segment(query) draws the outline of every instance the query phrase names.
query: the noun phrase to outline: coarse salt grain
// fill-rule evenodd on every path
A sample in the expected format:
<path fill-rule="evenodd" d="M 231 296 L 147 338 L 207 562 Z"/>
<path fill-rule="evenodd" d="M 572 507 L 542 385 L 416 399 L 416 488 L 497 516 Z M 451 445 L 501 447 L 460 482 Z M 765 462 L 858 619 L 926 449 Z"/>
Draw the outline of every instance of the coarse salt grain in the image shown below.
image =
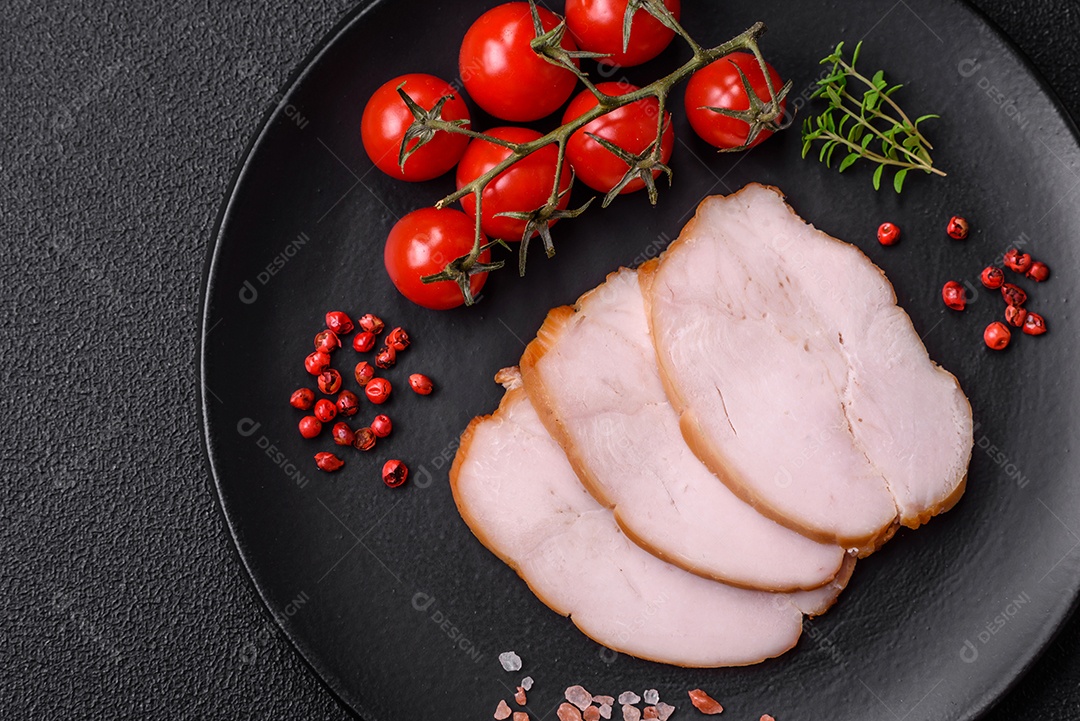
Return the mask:
<path fill-rule="evenodd" d="M 564 702 L 557 708 L 557 718 L 561 721 L 582 721 L 582 715 L 578 708 L 569 703 Z"/>
<path fill-rule="evenodd" d="M 675 707 L 663 702 L 659 702 L 656 707 L 657 708 L 659 721 L 667 721 L 669 717 L 673 714 L 676 709 Z"/>
<path fill-rule="evenodd" d="M 653 705 L 659 702 L 659 695 L 657 689 L 649 689 L 644 692 L 643 697 L 646 704 Z"/>
<path fill-rule="evenodd" d="M 500 701 L 494 714 L 494 718 L 498 721 L 502 721 L 510 717 L 511 713 L 511 709 L 504 699 Z"/>
<path fill-rule="evenodd" d="M 514 698 L 516 703 L 520 706 L 525 706 L 527 703 L 527 699 L 525 691 L 522 686 L 518 686 Z"/>
<path fill-rule="evenodd" d="M 505 671 L 511 672 L 520 670 L 522 667 L 522 663 L 520 657 L 513 651 L 508 651 L 500 654 L 498 658 L 501 665 Z"/>
<path fill-rule="evenodd" d="M 581 710 L 585 710 L 592 702 L 592 695 L 580 685 L 576 685 L 567 688 L 564 695 L 567 701 L 573 704 Z"/>
<path fill-rule="evenodd" d="M 583 713 L 583 717 L 584 721 L 599 721 L 600 717 L 599 709 L 595 706 L 590 706 L 585 709 Z"/>
<path fill-rule="evenodd" d="M 641 717 L 641 713 L 637 707 L 629 704 L 623 704 L 622 709 L 623 717 L 624 721 L 640 721 Z"/>
<path fill-rule="evenodd" d="M 649 705 L 651 706 L 647 706 L 643 709 L 642 718 L 646 720 L 655 721 L 658 717 L 658 712 L 655 706 Z"/>
<path fill-rule="evenodd" d="M 760 719 L 759 721 L 776 721 L 774 717 L 768 714 L 763 714 Z"/>
<path fill-rule="evenodd" d="M 514 712 L 513 714 L 512 721 L 529 721 L 528 713 L 522 712 Z"/>
<path fill-rule="evenodd" d="M 611 719 L 612 705 L 607 703 L 599 705 L 598 711 L 601 718 L 606 719 Z"/>
<path fill-rule="evenodd" d="M 631 691 L 626 691 L 618 696 L 618 703 L 623 705 L 630 704 L 637 704 L 641 699 L 637 694 Z"/>
<path fill-rule="evenodd" d="M 688 692 L 690 698 L 693 705 L 704 714 L 709 715 L 713 715 L 721 713 L 723 709 L 722 705 L 701 689 L 695 689 Z"/>
<path fill-rule="evenodd" d="M 525 676 L 521 681 L 521 686 L 526 692 L 532 689 L 534 682 L 533 678 L 530 676 Z"/>

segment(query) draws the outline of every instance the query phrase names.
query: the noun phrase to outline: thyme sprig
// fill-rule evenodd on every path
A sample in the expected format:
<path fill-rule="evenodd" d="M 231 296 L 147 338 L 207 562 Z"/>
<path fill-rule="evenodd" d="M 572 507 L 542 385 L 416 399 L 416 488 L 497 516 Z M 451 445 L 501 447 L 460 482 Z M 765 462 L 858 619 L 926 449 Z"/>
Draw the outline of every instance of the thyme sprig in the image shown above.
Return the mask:
<path fill-rule="evenodd" d="M 530 0 L 535 37 L 531 42 L 532 50 L 545 60 L 573 72 L 598 101 L 595 107 L 535 140 L 523 143 L 512 143 L 472 130 L 461 120 L 444 120 L 441 114 L 443 99 L 429 110 L 421 107 L 399 88 L 415 119 L 406 133 L 399 158 L 403 164 L 410 154 L 428 142 L 440 131 L 484 139 L 510 149 L 508 157 L 477 178 L 436 202 L 435 208 L 443 208 L 470 194 L 474 196 L 476 224 L 473 248 L 467 255 L 454 259 L 439 273 L 421 278 L 426 283 L 451 280 L 457 283 L 468 305 L 474 303 L 469 284 L 471 275 L 503 268 L 503 261 L 481 263 L 480 254 L 497 243 L 506 247 L 502 240 L 484 244 L 480 221 L 483 191 L 498 175 L 523 158 L 549 145 L 557 145 L 558 155 L 552 188 L 545 205 L 528 212 L 500 214 L 526 221 L 526 229 L 519 245 L 519 273 L 523 275 L 530 238 L 539 233 L 547 257 L 554 255 L 555 249 L 549 226 L 554 219 L 577 217 L 590 206 L 592 199 L 576 210 L 565 210 L 558 207 L 571 188 L 560 188 L 568 140 L 575 132 L 594 120 L 614 110 L 647 98 L 656 98 L 658 105 L 655 141 L 639 154 L 632 154 L 595 135 L 589 136 L 627 163 L 627 172 L 601 204 L 606 207 L 628 183 L 640 177 L 646 185 L 650 202 L 657 203 L 658 191 L 652 174 L 657 171 L 667 175 L 670 183 L 672 171 L 662 160 L 662 137 L 666 127 L 664 116 L 667 99 L 673 87 L 696 71 L 732 52 L 746 50 L 754 54 L 766 79 L 769 75 L 757 41 L 767 28 L 759 21 L 742 33 L 715 47 L 703 48 L 683 28 L 661 0 L 630 0 L 624 16 L 624 46 L 628 41 L 632 22 L 638 11 L 646 12 L 677 33 L 689 46 L 693 57 L 667 75 L 641 88 L 619 95 L 609 95 L 599 90 L 577 63 L 580 58 L 600 58 L 605 56 L 583 51 L 568 51 L 560 46 L 566 30 L 565 19 L 546 33 L 542 28 L 534 0 Z M 790 81 L 778 90 L 768 84 L 769 98 L 762 98 L 747 88 L 752 106 L 745 118 L 755 130 L 744 145 L 730 150 L 747 149 L 760 129 L 778 130 L 790 123 L 781 118 L 780 103 L 791 87 Z"/>
<path fill-rule="evenodd" d="M 811 96 L 825 98 L 830 104 L 819 116 L 805 119 L 802 132 L 803 141 L 802 156 L 806 157 L 815 141 L 822 141 L 818 160 L 830 167 L 835 150 L 842 147 L 846 152 L 837 169 L 841 173 L 861 158 L 878 164 L 872 178 L 874 188 L 879 190 L 886 165 L 897 168 L 893 178 L 893 186 L 896 193 L 900 193 L 910 169 L 945 177 L 946 172 L 934 167 L 930 152 L 933 148 L 918 126 L 926 120 L 940 118 L 935 114 L 923 115 L 912 121 L 892 97 L 903 85 L 888 85 L 881 70 L 868 77 L 855 69 L 863 42 L 856 44 L 850 63 L 844 58 L 842 41 L 830 55 L 821 60 L 821 64 L 831 64 L 830 73 L 817 82 L 818 87 Z"/>

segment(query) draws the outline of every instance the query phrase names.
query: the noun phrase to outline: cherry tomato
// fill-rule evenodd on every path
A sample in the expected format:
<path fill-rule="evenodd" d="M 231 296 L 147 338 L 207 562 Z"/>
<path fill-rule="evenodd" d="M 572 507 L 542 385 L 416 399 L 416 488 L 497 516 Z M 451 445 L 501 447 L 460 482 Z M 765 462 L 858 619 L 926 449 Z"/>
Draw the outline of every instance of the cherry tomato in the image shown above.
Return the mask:
<path fill-rule="evenodd" d="M 470 252 L 474 238 L 474 220 L 464 213 L 454 209 L 424 208 L 407 214 L 394 225 L 387 239 L 384 252 L 384 263 L 389 276 L 398 291 L 413 302 L 423 307 L 438 310 L 450 309 L 463 304 L 464 300 L 459 287 L 452 281 L 444 281 L 428 284 L 421 283 L 421 277 L 441 272 L 447 263 Z M 486 279 L 486 272 L 471 276 L 470 287 L 473 294 L 478 294 Z M 490 262 L 490 251 L 483 251 L 479 257 L 480 262 Z"/>
<path fill-rule="evenodd" d="M 568 99 L 577 83 L 577 78 L 569 69 L 547 62 L 531 48 L 530 43 L 536 36 L 529 4 L 525 2 L 510 2 L 493 8 L 479 17 L 468 30 L 463 40 L 459 56 L 460 73 L 469 94 L 482 109 L 499 118 L 516 122 L 536 120 L 554 112 Z M 550 30 L 559 24 L 560 17 L 541 7 L 537 10 L 544 31 Z M 568 32 L 561 41 L 561 47 L 570 51 L 578 49 Z"/>
<path fill-rule="evenodd" d="M 442 107 L 442 117 L 447 120 L 470 119 L 468 109 L 460 94 L 446 82 L 432 75 L 414 73 L 400 76 L 389 81 L 376 90 L 365 106 L 361 122 L 362 143 L 369 157 L 380 170 L 393 177 L 409 181 L 429 180 L 445 173 L 454 167 L 467 147 L 469 139 L 466 135 L 437 132 L 433 139 L 406 159 L 403 171 L 399 166 L 399 149 L 405 133 L 414 120 L 414 116 L 398 93 L 396 88 L 404 82 L 403 88 L 416 103 L 426 110 L 431 110 L 442 97 L 452 96 Z"/>
<path fill-rule="evenodd" d="M 626 162 L 588 136 L 586 131 L 609 141 L 635 155 L 642 152 L 655 141 L 659 106 L 656 98 L 647 98 L 614 110 L 592 121 L 574 133 L 568 141 L 566 155 L 577 177 L 592 189 L 606 193 L 618 184 L 629 168 Z M 594 108 L 599 103 L 591 91 L 585 90 L 572 100 L 561 119 L 564 124 L 573 120 Z M 670 114 L 665 112 L 666 127 L 661 138 L 661 160 L 666 164 L 672 153 L 674 134 L 670 122 Z M 606 82 L 596 85 L 600 91 L 609 95 L 619 95 L 638 90 L 636 86 L 620 82 Z M 646 186 L 643 180 L 635 178 L 621 190 L 621 194 L 633 192 Z M 654 178 L 661 173 L 657 168 L 653 173 Z"/>
<path fill-rule="evenodd" d="M 765 103 L 770 99 L 769 90 L 757 59 L 752 53 L 735 52 L 721 58 L 694 73 L 688 82 L 685 95 L 685 106 L 688 118 L 693 129 L 702 139 L 717 148 L 734 148 L 746 143 L 750 127 L 747 122 L 710 111 L 707 107 L 715 107 L 738 111 L 749 110 L 750 103 L 736 66 L 745 74 L 754 93 Z M 779 92 L 783 84 L 779 76 L 771 65 L 767 65 L 774 91 Z M 772 131 L 764 128 L 750 145 L 756 145 L 771 135 Z M 786 106 L 786 98 L 781 104 L 781 110 Z"/>
<path fill-rule="evenodd" d="M 510 241 L 521 241 L 528 222 L 519 219 L 495 215 L 505 212 L 528 212 L 542 207 L 547 201 L 553 186 L 558 158 L 558 146 L 551 144 L 516 162 L 497 176 L 485 187 L 482 197 L 482 231 L 489 236 Z M 512 154 L 508 148 L 478 138 L 471 142 L 459 164 L 457 172 L 457 185 L 459 189 L 483 174 Z M 541 137 L 541 133 L 525 128 L 501 127 L 486 131 L 487 135 L 514 143 L 526 143 Z M 560 190 L 565 190 L 570 184 L 572 175 L 569 163 L 564 163 L 560 179 Z M 461 203 L 466 212 L 475 218 L 475 197 L 470 194 L 462 198 Z M 558 208 L 565 208 L 569 201 L 569 193 L 559 200 Z"/>
<path fill-rule="evenodd" d="M 674 31 L 666 27 L 645 10 L 639 9 L 633 17 L 628 48 L 623 52 L 623 22 L 628 0 L 567 0 L 565 8 L 567 25 L 579 48 L 608 55 L 598 61 L 604 64 L 619 66 L 631 66 L 643 63 L 655 57 L 666 48 L 674 36 Z M 678 21 L 680 15 L 680 0 L 665 0 L 664 4 Z"/>

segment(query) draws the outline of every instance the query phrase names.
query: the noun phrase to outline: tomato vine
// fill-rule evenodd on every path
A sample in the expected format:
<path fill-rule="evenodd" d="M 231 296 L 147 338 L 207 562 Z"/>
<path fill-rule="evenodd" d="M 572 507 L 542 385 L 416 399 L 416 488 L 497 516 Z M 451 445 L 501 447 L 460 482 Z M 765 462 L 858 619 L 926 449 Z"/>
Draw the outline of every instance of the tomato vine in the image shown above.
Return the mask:
<path fill-rule="evenodd" d="M 422 282 L 455 281 L 469 306 L 474 300 L 470 287 L 470 276 L 503 268 L 504 261 L 480 262 L 481 253 L 489 248 L 481 231 L 482 195 L 486 186 L 514 163 L 548 145 L 557 145 L 558 156 L 553 185 L 545 205 L 528 212 L 508 214 L 527 223 L 519 248 L 519 273 L 523 275 L 530 238 L 539 235 L 548 258 L 556 253 L 549 226 L 556 219 L 577 217 L 592 204 L 594 197 L 577 209 L 559 209 L 559 203 L 570 188 L 560 189 L 560 180 L 565 166 L 567 142 L 574 132 L 609 112 L 647 98 L 655 98 L 658 104 L 656 138 L 643 152 L 633 155 L 593 135 L 601 145 L 621 158 L 628 165 L 624 179 L 605 196 L 601 206 L 606 207 L 629 181 L 640 177 L 646 184 L 651 204 L 658 201 L 653 171 L 665 173 L 671 184 L 672 170 L 661 160 L 661 142 L 665 129 L 665 109 L 671 89 L 698 70 L 735 51 L 744 50 L 753 53 L 766 79 L 768 98 L 758 96 L 743 75 L 742 79 L 755 116 L 747 120 L 753 130 L 780 130 L 790 125 L 791 117 L 784 118 L 783 102 L 791 87 L 791 81 L 776 89 L 756 41 L 767 30 L 761 21 L 729 40 L 713 47 L 703 48 L 682 26 L 661 0 L 629 0 L 623 22 L 623 44 L 627 46 L 634 16 L 641 9 L 683 38 L 693 56 L 667 75 L 643 87 L 618 95 L 604 94 L 574 62 L 582 58 L 601 58 L 600 54 L 561 47 L 567 28 L 565 19 L 551 29 L 544 32 L 534 0 L 529 0 L 536 35 L 531 42 L 532 50 L 549 63 L 571 70 L 596 98 L 597 106 L 531 142 L 512 143 L 466 128 L 462 122 L 441 118 L 442 99 L 431 109 L 422 108 L 401 88 L 397 89 L 415 117 L 403 140 L 399 158 L 401 163 L 441 131 L 479 138 L 507 147 L 511 152 L 503 161 L 434 204 L 441 209 L 472 193 L 475 198 L 475 236 L 471 252 L 448 263 L 441 272 L 423 277 Z M 721 152 L 747 150 L 758 132 L 750 132 L 747 143 Z"/>

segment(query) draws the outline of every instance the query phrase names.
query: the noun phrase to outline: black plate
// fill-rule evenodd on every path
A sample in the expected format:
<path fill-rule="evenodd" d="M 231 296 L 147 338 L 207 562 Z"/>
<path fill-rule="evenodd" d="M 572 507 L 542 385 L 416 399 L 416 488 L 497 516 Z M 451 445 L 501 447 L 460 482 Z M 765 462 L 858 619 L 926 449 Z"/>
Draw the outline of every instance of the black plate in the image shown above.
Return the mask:
<path fill-rule="evenodd" d="M 909 83 L 900 96 L 913 111 L 944 113 L 929 131 L 947 178 L 910 177 L 903 197 L 872 191 L 868 170 L 857 168 L 842 176 L 800 157 L 798 131 L 784 132 L 748 154 L 721 157 L 697 142 L 676 113 L 675 185 L 653 209 L 640 194 L 556 227 L 558 254 L 552 262 L 535 255 L 525 280 L 508 271 L 492 277 L 477 308 L 435 314 L 398 297 L 381 268 L 382 241 L 397 216 L 434 201 L 452 188 L 451 178 L 415 185 L 397 183 L 373 169 L 361 150 L 357 128 L 365 99 L 386 78 L 414 70 L 456 77 L 456 47 L 471 20 L 493 2 L 447 4 L 418 0 L 363 3 L 298 73 L 254 142 L 227 203 L 208 271 L 202 353 L 207 448 L 217 487 L 240 554 L 265 602 L 302 655 L 346 703 L 367 719 L 487 718 L 519 677 L 502 671 L 496 655 L 514 648 L 538 683 L 529 700 L 534 717 L 543 719 L 573 682 L 603 694 L 654 687 L 679 707 L 691 687 L 711 689 L 737 718 L 922 719 L 971 719 L 984 712 L 1031 663 L 1066 617 L 1077 595 L 1080 561 L 1080 457 L 1072 452 L 1080 395 L 1075 367 L 1078 331 L 1067 297 L 1078 270 L 1080 153 L 1074 128 L 1039 78 L 1010 45 L 966 5 L 932 0 L 787 3 L 685 1 L 685 23 L 702 42 L 725 40 L 760 18 L 769 24 L 765 54 L 794 81 L 793 104 L 802 105 L 823 57 L 837 40 L 867 39 L 862 62 Z M 967 494 L 955 509 L 917 532 L 905 532 L 861 565 L 836 608 L 807 626 L 798 648 L 779 659 L 744 669 L 684 670 L 606 653 L 537 601 L 513 572 L 477 543 L 456 512 L 446 478 L 458 435 L 472 416 L 493 410 L 502 391 L 490 381 L 496 369 L 514 362 L 550 307 L 572 301 L 612 269 L 653 255 L 674 237 L 704 195 L 732 191 L 751 181 L 777 184 L 803 216 L 838 237 L 854 241 L 885 269 L 933 357 L 960 377 L 979 422 Z M 292 388 L 310 383 L 300 364 L 327 309 L 378 313 L 417 339 L 391 377 L 399 390 L 386 408 L 396 423 L 394 435 L 370 454 L 348 453 L 346 468 L 333 476 L 315 471 L 311 454 L 332 444 L 301 440 L 286 400 Z M 1001 302 L 982 290 L 963 315 L 944 309 L 938 292 L 946 278 L 974 280 L 988 260 L 1020 242 L 1053 267 L 1052 279 L 1035 290 L 1031 306 L 1046 315 L 1051 332 L 1041 338 L 1017 337 L 1008 352 L 995 354 L 982 347 L 981 329 L 1002 311 Z M 403 457 L 414 470 L 408 486 L 390 491 L 377 476 L 387 457 Z M 437 380 L 438 394 L 422 399 L 403 389 L 406 374 L 420 370 Z M 945 238 L 944 223 L 955 212 L 972 220 L 973 235 L 963 244 Z M 899 246 L 885 250 L 874 241 L 875 227 L 886 218 L 903 225 Z M 645 82 L 680 55 L 676 49 L 628 76 Z"/>

